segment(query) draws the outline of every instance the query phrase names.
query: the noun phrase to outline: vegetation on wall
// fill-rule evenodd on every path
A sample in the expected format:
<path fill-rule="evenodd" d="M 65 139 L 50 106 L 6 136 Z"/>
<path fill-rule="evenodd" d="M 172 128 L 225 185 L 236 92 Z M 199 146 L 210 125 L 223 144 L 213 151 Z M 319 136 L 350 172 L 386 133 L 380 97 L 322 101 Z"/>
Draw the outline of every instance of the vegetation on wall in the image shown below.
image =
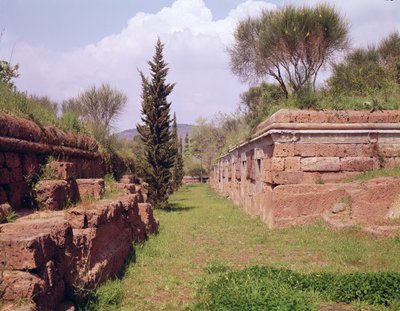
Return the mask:
<path fill-rule="evenodd" d="M 292 94 L 298 94 L 305 86 L 315 88 L 317 76 L 323 65 L 332 60 L 335 54 L 345 49 L 348 43 L 348 26 L 344 19 L 334 7 L 324 4 L 312 8 L 306 7 L 286 6 L 277 10 L 264 11 L 260 18 L 248 18 L 241 21 L 237 27 L 234 36 L 234 44 L 230 47 L 229 52 L 231 59 L 231 68 L 233 73 L 245 81 L 256 81 L 261 79 L 270 78 L 275 80 L 287 98 Z"/>

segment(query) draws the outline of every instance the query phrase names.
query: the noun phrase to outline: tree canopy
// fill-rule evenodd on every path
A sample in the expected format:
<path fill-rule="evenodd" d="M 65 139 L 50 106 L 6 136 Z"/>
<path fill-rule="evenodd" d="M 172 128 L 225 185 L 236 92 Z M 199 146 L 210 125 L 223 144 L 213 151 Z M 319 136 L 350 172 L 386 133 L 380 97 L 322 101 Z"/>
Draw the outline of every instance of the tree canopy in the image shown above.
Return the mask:
<path fill-rule="evenodd" d="M 315 88 L 316 77 L 321 67 L 334 57 L 335 53 L 346 48 L 348 44 L 348 24 L 335 8 L 324 4 L 313 8 L 288 6 L 276 11 L 264 11 L 259 18 L 248 18 L 240 22 L 236 29 L 234 36 L 234 43 L 229 50 L 232 71 L 244 81 L 257 81 L 267 78 L 275 79 L 287 97 L 292 93 L 296 94 L 305 86 L 310 85 Z"/>

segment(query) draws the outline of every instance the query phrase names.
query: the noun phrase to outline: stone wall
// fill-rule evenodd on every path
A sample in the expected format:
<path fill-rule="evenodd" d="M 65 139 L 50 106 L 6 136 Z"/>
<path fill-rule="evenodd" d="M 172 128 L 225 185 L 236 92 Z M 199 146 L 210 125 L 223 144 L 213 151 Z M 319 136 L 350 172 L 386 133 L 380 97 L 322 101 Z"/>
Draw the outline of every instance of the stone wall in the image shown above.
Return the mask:
<path fill-rule="evenodd" d="M 145 240 L 148 234 L 155 233 L 158 228 L 158 222 L 153 216 L 151 205 L 144 202 L 145 194 L 140 186 L 137 186 L 134 194 L 128 195 L 116 200 L 105 200 L 84 205 L 62 211 L 44 211 L 20 218 L 14 223 L 0 225 L 0 248 L 1 252 L 0 299 L 4 303 L 17 301 L 36 310 L 55 310 L 58 306 L 65 305 L 65 300 L 78 302 L 86 297 L 90 290 L 119 273 L 132 249 L 132 243 Z M 14 305 L 11 309 L 18 308 Z"/>
<path fill-rule="evenodd" d="M 32 121 L 0 113 L 0 204 L 8 202 L 15 211 L 24 207 L 29 207 L 29 200 L 25 200 L 30 189 L 30 182 L 38 171 L 41 165 L 45 164 L 47 157 L 52 156 L 58 160 L 63 160 L 73 163 L 76 170 L 74 174 L 77 178 L 96 178 L 103 177 L 105 173 L 105 167 L 104 162 L 101 156 L 98 152 L 98 147 L 97 143 L 92 137 L 80 136 L 70 132 L 67 133 L 55 127 L 49 126 L 42 128 Z"/>
<path fill-rule="evenodd" d="M 400 166 L 400 111 L 371 112 L 367 111 L 327 111 L 293 110 L 284 109 L 277 112 L 258 126 L 257 132 L 250 140 L 235 147 L 219 159 L 211 177 L 211 185 L 224 195 L 228 196 L 252 215 L 258 215 L 271 227 L 311 221 L 331 208 L 335 203 L 351 196 L 345 186 L 340 189 L 333 184 L 342 183 L 348 178 L 361 172 L 381 168 L 391 168 Z M 293 194 L 309 194 L 308 199 L 292 196 L 292 200 L 283 199 Z M 397 181 L 393 181 L 394 189 L 399 190 Z M 338 192 L 337 196 L 331 194 Z"/>

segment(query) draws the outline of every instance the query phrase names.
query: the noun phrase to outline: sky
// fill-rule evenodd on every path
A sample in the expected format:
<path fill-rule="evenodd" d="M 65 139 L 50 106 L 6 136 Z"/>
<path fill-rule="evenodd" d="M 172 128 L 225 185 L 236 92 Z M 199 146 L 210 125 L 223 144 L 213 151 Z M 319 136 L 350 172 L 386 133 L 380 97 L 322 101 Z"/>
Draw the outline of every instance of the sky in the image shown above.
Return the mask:
<path fill-rule="evenodd" d="M 140 83 L 139 70 L 149 74 L 147 62 L 154 55 L 154 47 L 158 36 L 165 45 L 164 58 L 170 69 L 167 82 L 177 84 L 169 99 L 172 103 L 172 111 L 177 113 L 178 123 L 193 123 L 201 116 L 211 118 L 216 112 L 234 113 L 240 100 L 240 96 L 249 86 L 241 83 L 230 71 L 227 49 L 233 42 L 233 33 L 237 22 L 248 16 L 258 16 L 262 10 L 275 10 L 285 5 L 314 5 L 321 2 L 334 4 L 350 24 L 350 40 L 353 48 L 376 43 L 395 30 L 400 31 L 400 0 L 330 0 L 326 1 L 312 0 L 277 0 L 271 1 L 249 0 L 35 0 L 0 0 L 0 27 L 2 34 L 0 41 L 0 58 L 19 65 L 20 77 L 15 80 L 18 89 L 32 94 L 47 96 L 58 102 L 78 95 L 90 86 L 108 83 L 128 96 L 128 105 L 114 124 L 115 132 L 135 127 L 140 120 Z"/>

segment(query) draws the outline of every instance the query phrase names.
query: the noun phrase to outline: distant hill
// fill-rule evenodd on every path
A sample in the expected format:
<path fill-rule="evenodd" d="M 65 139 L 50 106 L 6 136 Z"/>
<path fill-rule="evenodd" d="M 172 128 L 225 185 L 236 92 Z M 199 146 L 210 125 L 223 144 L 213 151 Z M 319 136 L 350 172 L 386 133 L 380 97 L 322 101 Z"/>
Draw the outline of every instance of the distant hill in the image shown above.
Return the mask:
<path fill-rule="evenodd" d="M 178 130 L 178 136 L 183 138 L 182 139 L 184 140 L 186 133 L 189 133 L 189 137 L 190 136 L 193 126 L 189 124 L 177 124 Z M 118 136 L 125 139 L 131 139 L 139 133 L 137 131 L 135 127 L 135 129 L 131 129 L 125 130 L 121 132 L 117 133 Z"/>

